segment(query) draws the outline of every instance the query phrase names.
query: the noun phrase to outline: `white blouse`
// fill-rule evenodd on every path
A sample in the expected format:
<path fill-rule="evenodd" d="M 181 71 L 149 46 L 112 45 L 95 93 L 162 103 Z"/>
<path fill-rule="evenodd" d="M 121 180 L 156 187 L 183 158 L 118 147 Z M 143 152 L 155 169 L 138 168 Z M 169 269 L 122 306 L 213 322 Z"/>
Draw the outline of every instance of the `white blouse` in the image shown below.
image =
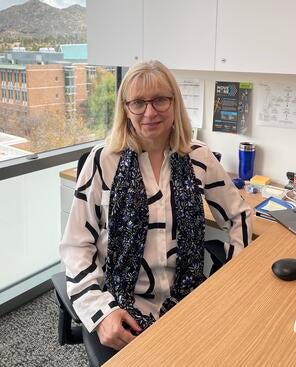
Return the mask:
<path fill-rule="evenodd" d="M 89 332 L 93 331 L 98 324 L 109 314 L 118 308 L 113 296 L 104 288 L 104 274 L 108 240 L 108 210 L 111 186 L 116 171 L 120 156 L 109 152 L 107 148 L 94 147 L 84 165 L 78 179 L 74 198 L 70 214 L 60 248 L 61 256 L 66 268 L 67 284 L 67 291 L 76 312 Z M 159 319 L 159 310 L 165 299 L 170 296 L 170 287 L 173 283 L 176 260 L 176 238 L 174 220 L 174 215 L 171 204 L 170 175 L 170 157 L 171 151 L 167 150 L 165 155 L 160 174 L 159 185 L 155 179 L 147 152 L 139 154 L 139 164 L 147 194 L 149 211 L 149 224 L 143 259 L 135 289 L 135 307 L 145 314 L 152 313 L 155 319 Z M 238 254 L 251 240 L 251 208 L 242 198 L 226 172 L 212 153 L 202 142 L 194 142 L 194 148 L 190 155 L 195 174 L 214 217 L 220 227 L 228 231 L 230 242 L 223 245 L 228 259 Z"/>

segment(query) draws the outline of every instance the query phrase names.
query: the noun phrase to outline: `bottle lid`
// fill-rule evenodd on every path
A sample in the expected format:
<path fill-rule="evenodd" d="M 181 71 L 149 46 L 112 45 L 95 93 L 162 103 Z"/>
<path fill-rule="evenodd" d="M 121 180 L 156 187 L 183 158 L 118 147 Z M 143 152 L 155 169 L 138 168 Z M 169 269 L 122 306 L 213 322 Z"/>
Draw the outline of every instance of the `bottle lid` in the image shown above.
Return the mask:
<path fill-rule="evenodd" d="M 239 144 L 239 149 L 242 151 L 255 151 L 255 145 L 249 142 L 243 142 Z"/>

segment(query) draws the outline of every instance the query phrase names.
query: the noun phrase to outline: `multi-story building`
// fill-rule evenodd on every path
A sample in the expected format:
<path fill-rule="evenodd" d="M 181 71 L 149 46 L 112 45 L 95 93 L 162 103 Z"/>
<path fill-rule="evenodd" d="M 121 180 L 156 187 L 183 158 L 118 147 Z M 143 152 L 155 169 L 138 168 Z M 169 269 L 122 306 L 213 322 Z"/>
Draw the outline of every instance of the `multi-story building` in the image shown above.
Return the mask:
<path fill-rule="evenodd" d="M 66 55 L 62 52 L 56 52 L 52 49 L 42 49 L 38 52 L 31 52 L 18 48 L 4 54 L 4 57 L 1 58 L 0 69 L 1 92 L 0 97 L 0 118 L 6 117 L 7 121 L 22 116 L 37 117 L 45 112 L 59 112 L 66 113 L 70 118 L 74 117 L 81 103 L 87 99 L 89 87 L 92 79 L 95 75 L 95 67 L 87 65 L 87 60 L 81 57 L 85 57 L 86 53 L 83 49 L 87 45 L 79 45 L 79 49 L 74 45 L 65 45 Z"/>

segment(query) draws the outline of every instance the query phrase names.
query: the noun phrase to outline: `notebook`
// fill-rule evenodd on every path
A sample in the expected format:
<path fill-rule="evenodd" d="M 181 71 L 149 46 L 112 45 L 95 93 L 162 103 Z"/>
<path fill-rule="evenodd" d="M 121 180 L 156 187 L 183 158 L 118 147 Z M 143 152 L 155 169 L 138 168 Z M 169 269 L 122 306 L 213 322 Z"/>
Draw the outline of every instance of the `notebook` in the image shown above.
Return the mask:
<path fill-rule="evenodd" d="M 274 218 L 281 224 L 287 228 L 295 234 L 296 234 L 296 208 L 291 208 L 293 209 L 286 209 L 282 210 L 270 211 L 269 214 Z"/>

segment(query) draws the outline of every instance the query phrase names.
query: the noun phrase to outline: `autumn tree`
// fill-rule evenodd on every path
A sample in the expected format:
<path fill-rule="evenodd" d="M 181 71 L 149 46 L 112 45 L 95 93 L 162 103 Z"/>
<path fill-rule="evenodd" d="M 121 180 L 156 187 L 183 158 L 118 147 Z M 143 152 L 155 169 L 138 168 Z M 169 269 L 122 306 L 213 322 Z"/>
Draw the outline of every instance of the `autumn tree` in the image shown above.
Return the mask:
<path fill-rule="evenodd" d="M 96 136 L 87 128 L 83 119 L 79 117 L 69 120 L 61 113 L 51 113 L 47 112 L 42 117 L 38 119 L 38 123 L 31 128 L 30 136 L 28 138 L 30 141 L 30 151 L 37 152 L 50 150 L 94 140 L 101 137 Z"/>
<path fill-rule="evenodd" d="M 92 130 L 96 130 L 105 131 L 110 129 L 113 123 L 115 104 L 115 78 L 114 73 L 105 70 L 100 68 L 97 68 L 96 76 L 94 81 L 93 81 L 91 94 L 87 102 L 87 108 L 89 117 L 89 125 Z"/>

